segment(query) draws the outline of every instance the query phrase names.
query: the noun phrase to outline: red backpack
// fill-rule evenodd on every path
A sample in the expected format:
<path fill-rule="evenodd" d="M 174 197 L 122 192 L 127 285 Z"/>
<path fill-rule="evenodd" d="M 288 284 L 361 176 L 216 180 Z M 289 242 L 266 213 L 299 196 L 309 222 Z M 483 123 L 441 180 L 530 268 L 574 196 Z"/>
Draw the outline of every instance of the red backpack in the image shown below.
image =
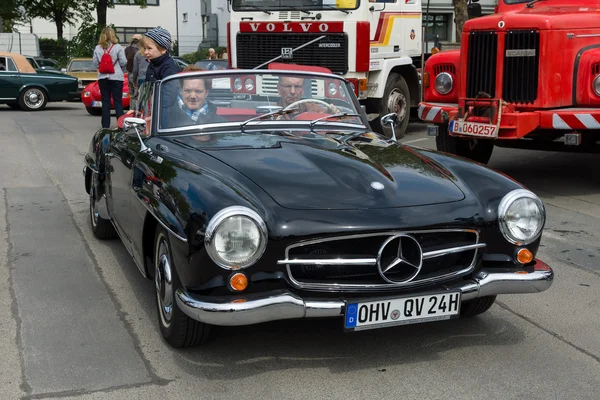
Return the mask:
<path fill-rule="evenodd" d="M 115 72 L 113 62 L 110 53 L 114 45 L 115 44 L 111 45 L 109 49 L 104 49 L 104 53 L 101 58 L 99 65 L 98 72 L 102 74 L 112 74 Z"/>

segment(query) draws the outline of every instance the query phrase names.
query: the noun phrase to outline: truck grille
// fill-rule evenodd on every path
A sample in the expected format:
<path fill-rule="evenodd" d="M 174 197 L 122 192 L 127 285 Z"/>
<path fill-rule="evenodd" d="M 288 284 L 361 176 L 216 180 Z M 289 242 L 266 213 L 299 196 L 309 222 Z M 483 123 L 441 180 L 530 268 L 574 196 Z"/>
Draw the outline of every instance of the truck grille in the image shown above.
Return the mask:
<path fill-rule="evenodd" d="M 316 34 L 297 34 L 289 35 L 262 33 L 237 33 L 236 42 L 238 51 L 237 60 L 238 68 L 247 69 L 252 69 L 282 54 L 282 48 L 296 48 L 322 35 Z M 348 41 L 345 33 L 327 34 L 325 38 L 301 49 L 293 53 L 293 59 L 288 60 L 280 59 L 276 62 L 288 62 L 297 64 L 326 67 L 330 69 L 333 73 L 344 74 L 348 72 Z M 328 43 L 330 47 L 318 47 Z M 338 43 L 340 47 L 335 47 Z"/>
<path fill-rule="evenodd" d="M 385 241 L 400 232 L 392 232 L 349 236 L 296 243 L 286 248 L 286 260 L 278 262 L 287 266 L 287 273 L 293 285 L 302 289 L 327 291 L 328 290 L 352 291 L 371 290 L 386 290 L 430 284 L 458 277 L 471 271 L 476 264 L 478 249 L 486 245 L 479 243 L 479 233 L 474 230 L 437 230 L 429 231 L 401 232 L 416 239 L 422 248 L 423 260 L 421 271 L 410 282 L 394 283 L 386 282 L 382 277 L 375 262 L 370 264 L 366 261 L 375 259 Z M 385 276 L 395 281 L 403 280 L 407 273 L 400 268 L 397 272 L 391 271 Z M 320 264 L 309 263 L 309 260 L 319 260 Z M 364 260 L 363 264 L 352 263 L 357 260 Z M 327 265 L 323 260 L 331 261 L 331 265 Z M 293 264 L 285 264 L 291 260 L 296 262 Z M 437 256 L 431 256 L 435 251 Z M 399 275 L 394 278 L 394 272 Z"/>
<path fill-rule="evenodd" d="M 537 98 L 539 74 L 539 63 L 540 35 L 538 31 L 530 30 L 514 30 L 506 32 L 505 41 L 504 68 L 503 85 L 503 99 L 508 102 L 526 104 L 534 102 Z"/>
<path fill-rule="evenodd" d="M 493 98 L 497 95 L 495 89 L 497 57 L 498 36 L 496 32 L 490 31 L 472 31 L 469 36 L 468 49 L 467 80 L 467 84 L 466 93 L 468 98 L 477 98 L 480 92 L 484 92 L 488 94 Z"/>

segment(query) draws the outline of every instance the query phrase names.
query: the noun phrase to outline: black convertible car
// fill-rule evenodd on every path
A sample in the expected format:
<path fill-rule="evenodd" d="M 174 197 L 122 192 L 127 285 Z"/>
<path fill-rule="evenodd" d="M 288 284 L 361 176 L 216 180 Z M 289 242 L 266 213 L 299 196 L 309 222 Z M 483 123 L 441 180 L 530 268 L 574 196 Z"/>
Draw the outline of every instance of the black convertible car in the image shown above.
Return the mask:
<path fill-rule="evenodd" d="M 539 198 L 517 182 L 482 165 L 436 151 L 404 145 L 372 132 L 349 82 L 331 74 L 270 69 L 249 71 L 237 70 L 183 73 L 140 87 L 139 109 L 125 117 L 117 129 L 101 129 L 94 136 L 84 165 L 85 187 L 90 199 L 91 228 L 100 240 L 119 235 L 143 275 L 155 281 L 159 328 L 167 342 L 176 347 L 195 345 L 207 339 L 210 325 L 244 325 L 284 319 L 340 317 L 341 328 L 351 331 L 477 315 L 491 308 L 497 294 L 538 293 L 551 287 L 553 270 L 535 257 L 545 222 L 545 209 Z M 231 94 L 212 103 L 212 85 Z M 381 121 L 394 125 L 393 114 Z"/>

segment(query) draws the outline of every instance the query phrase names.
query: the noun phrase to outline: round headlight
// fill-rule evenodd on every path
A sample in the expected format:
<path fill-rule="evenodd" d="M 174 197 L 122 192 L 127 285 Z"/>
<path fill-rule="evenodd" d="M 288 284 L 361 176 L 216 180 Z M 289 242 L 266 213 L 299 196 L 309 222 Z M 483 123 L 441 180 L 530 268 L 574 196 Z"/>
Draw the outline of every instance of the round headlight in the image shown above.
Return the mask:
<path fill-rule="evenodd" d="M 225 269 L 234 270 L 249 267 L 259 260 L 265 250 L 267 242 L 267 230 L 266 225 L 260 216 L 251 209 L 240 206 L 232 206 L 221 210 L 211 219 L 206 230 L 205 239 L 205 246 L 209 255 L 216 264 Z"/>
<path fill-rule="evenodd" d="M 593 82 L 593 88 L 596 95 L 600 96 L 600 74 L 598 75 L 597 75 Z"/>
<path fill-rule="evenodd" d="M 337 86 L 334 82 L 330 82 L 328 85 L 328 91 L 330 95 L 334 96 L 336 95 L 338 90 Z"/>
<path fill-rule="evenodd" d="M 528 244 L 536 240 L 541 234 L 545 221 L 545 208 L 542 202 L 535 194 L 528 190 L 522 189 L 517 189 L 506 194 L 500 203 L 498 210 L 498 214 L 500 229 L 505 238 L 511 243 L 521 245 Z"/>
<path fill-rule="evenodd" d="M 241 78 L 237 77 L 239 78 L 235 78 L 234 83 L 234 88 L 239 91 L 242 89 L 242 82 Z"/>
<path fill-rule="evenodd" d="M 251 78 L 247 78 L 244 83 L 245 85 L 245 89 L 248 91 L 252 91 L 254 88 L 254 82 Z"/>
<path fill-rule="evenodd" d="M 450 74 L 446 72 L 442 72 L 436 76 L 435 81 L 435 87 L 436 91 L 443 95 L 448 94 L 452 90 L 453 86 L 453 79 Z"/>

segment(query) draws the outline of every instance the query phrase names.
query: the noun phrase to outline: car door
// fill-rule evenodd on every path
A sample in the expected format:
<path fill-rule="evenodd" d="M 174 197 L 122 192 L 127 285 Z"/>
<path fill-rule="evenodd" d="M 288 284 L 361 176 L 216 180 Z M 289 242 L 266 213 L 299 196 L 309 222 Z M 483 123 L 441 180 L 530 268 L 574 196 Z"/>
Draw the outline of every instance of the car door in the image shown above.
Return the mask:
<path fill-rule="evenodd" d="M 19 90 L 21 86 L 21 78 L 15 63 L 14 62 L 11 57 L 0 57 L 0 100 L 16 100 L 19 94 Z"/>
<path fill-rule="evenodd" d="M 116 222 L 117 228 L 127 241 L 128 249 L 131 253 L 132 229 L 137 223 L 131 212 L 131 202 L 135 194 L 133 188 L 133 168 L 136 159 L 141 149 L 141 144 L 135 128 L 123 129 L 115 133 L 112 140 L 109 148 L 109 152 L 111 191 L 111 198 L 108 205 L 111 216 Z M 148 119 L 151 117 L 153 84 L 149 83 L 150 90 L 140 90 L 140 98 L 138 111 L 141 117 Z M 147 135 L 144 129 L 140 129 L 139 132 L 142 137 Z"/>

